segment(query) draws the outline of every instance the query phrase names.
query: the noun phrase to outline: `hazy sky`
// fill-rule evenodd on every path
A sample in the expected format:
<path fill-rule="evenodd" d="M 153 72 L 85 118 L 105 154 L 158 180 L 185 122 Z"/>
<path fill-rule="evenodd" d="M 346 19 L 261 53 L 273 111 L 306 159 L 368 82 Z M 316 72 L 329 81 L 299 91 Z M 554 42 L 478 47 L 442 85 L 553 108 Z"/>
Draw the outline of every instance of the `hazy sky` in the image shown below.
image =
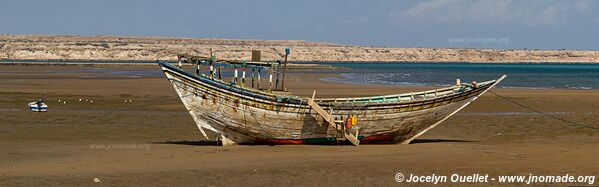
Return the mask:
<path fill-rule="evenodd" d="M 384 0 L 252 0 L 187 1 L 183 0 L 161 1 L 127 0 L 99 0 L 95 1 L 77 0 L 3 0 L 0 4 L 0 34 L 51 34 L 74 35 L 131 35 L 199 37 L 254 39 L 296 39 L 362 45 L 401 47 L 510 48 L 549 49 L 599 49 L 599 1 L 575 0 L 537 1 L 511 0 L 432 0 L 414 1 Z"/>

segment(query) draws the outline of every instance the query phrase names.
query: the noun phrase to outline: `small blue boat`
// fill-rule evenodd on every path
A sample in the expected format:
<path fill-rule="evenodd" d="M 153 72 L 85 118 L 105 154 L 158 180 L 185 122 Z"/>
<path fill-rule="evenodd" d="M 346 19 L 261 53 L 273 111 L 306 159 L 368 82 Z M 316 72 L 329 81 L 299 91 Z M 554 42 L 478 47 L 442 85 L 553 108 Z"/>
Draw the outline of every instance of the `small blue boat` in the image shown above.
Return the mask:
<path fill-rule="evenodd" d="M 33 102 L 30 102 L 29 105 L 28 105 L 31 110 L 31 111 L 38 112 L 46 112 L 48 107 L 48 106 L 43 99 Z"/>

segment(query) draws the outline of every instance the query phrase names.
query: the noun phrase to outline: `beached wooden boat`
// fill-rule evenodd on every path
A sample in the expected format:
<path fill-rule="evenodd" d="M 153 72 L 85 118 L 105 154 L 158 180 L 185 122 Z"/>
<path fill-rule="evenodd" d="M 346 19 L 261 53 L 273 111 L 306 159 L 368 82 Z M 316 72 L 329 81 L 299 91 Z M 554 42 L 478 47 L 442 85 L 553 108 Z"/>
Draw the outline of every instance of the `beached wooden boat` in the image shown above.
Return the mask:
<path fill-rule="evenodd" d="M 355 145 L 367 143 L 408 143 L 439 124 L 466 106 L 504 79 L 505 75 L 498 79 L 474 84 L 458 84 L 450 87 L 428 91 L 382 96 L 349 98 L 319 99 L 281 94 L 246 87 L 209 76 L 190 73 L 178 67 L 162 62 L 158 62 L 164 73 L 173 86 L 202 133 L 206 136 L 205 129 L 221 134 L 220 141 L 225 145 L 238 143 L 257 144 L 313 144 L 349 142 Z"/>

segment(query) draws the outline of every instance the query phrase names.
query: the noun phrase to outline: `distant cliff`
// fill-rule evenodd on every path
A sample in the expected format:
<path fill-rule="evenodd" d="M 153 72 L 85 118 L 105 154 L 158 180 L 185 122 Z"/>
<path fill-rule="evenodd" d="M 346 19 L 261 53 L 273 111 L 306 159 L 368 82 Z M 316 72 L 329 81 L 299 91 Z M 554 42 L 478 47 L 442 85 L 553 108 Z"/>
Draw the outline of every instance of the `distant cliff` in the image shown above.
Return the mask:
<path fill-rule="evenodd" d="M 0 35 L 0 59 L 70 60 L 176 60 L 176 53 L 185 53 L 208 56 L 210 47 L 215 51 L 218 59 L 251 59 L 251 49 L 257 49 L 262 51 L 262 60 L 280 59 L 286 48 L 292 48 L 290 61 L 323 61 L 382 62 L 406 61 L 411 62 L 595 62 L 599 62 L 599 51 L 565 50 L 507 50 L 485 49 L 433 48 L 398 48 L 355 46 L 351 46 L 328 43 L 293 40 L 247 40 L 225 39 L 187 38 L 108 36 L 54 36 L 32 35 Z"/>

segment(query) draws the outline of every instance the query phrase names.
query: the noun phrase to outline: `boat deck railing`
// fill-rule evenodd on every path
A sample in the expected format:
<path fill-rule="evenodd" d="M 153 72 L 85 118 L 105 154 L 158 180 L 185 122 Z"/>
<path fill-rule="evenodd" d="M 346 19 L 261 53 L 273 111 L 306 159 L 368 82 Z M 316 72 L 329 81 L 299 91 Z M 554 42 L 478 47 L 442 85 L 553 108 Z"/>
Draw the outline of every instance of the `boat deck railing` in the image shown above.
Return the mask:
<path fill-rule="evenodd" d="M 462 84 L 438 89 L 424 91 L 398 94 L 379 96 L 366 97 L 344 98 L 316 99 L 319 102 L 407 102 L 420 101 L 438 98 L 441 97 L 448 96 L 468 91 L 475 89 L 475 86 L 468 84 Z M 483 82 L 478 84 L 480 86 L 484 86 L 492 83 L 496 81 L 495 80 Z"/>
<path fill-rule="evenodd" d="M 376 103 L 401 102 L 409 102 L 429 100 L 452 95 L 461 93 L 475 89 L 475 85 L 461 83 L 463 84 L 438 89 L 416 92 L 378 96 L 361 97 L 339 98 L 325 98 L 315 99 L 316 102 L 321 103 L 340 103 L 344 102 L 365 103 L 373 102 Z M 233 84 L 217 78 L 213 78 L 202 74 L 200 75 L 195 75 L 166 63 L 161 63 L 162 65 L 190 76 L 209 80 L 219 85 L 235 88 L 244 91 L 244 94 L 254 93 L 268 97 L 279 98 L 284 98 L 288 100 L 296 100 L 299 102 L 307 101 L 308 98 L 296 96 L 271 93 L 258 89 L 245 87 L 241 85 Z M 478 86 L 483 86 L 494 83 L 496 80 L 489 81 L 478 83 Z"/>

